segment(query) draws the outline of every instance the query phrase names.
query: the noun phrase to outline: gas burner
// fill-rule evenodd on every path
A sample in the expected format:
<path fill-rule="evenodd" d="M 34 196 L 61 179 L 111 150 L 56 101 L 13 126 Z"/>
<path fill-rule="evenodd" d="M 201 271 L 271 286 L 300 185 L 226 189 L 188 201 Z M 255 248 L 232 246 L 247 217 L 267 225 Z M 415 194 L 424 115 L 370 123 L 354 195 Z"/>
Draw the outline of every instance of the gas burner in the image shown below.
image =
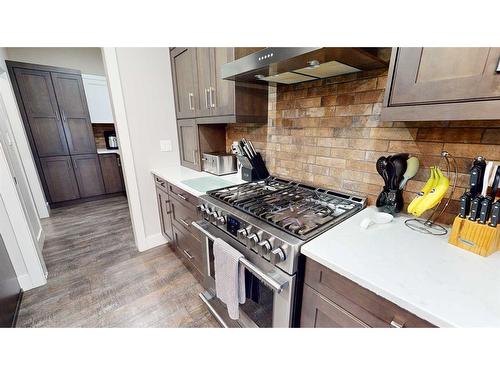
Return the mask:
<path fill-rule="evenodd" d="M 364 199 L 333 191 L 315 188 L 305 185 L 271 177 L 265 180 L 238 185 L 208 192 L 209 196 L 232 206 L 303 240 L 307 240 L 329 228 L 360 210 L 364 207 Z"/>

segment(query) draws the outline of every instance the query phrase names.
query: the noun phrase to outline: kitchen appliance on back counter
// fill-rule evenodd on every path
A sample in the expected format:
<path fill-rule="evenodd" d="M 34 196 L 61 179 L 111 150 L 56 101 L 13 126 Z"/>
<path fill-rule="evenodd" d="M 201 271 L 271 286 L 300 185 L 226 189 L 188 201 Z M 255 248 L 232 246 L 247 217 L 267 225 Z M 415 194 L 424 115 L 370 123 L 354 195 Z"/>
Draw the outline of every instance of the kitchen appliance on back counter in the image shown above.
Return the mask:
<path fill-rule="evenodd" d="M 105 131 L 103 132 L 104 136 L 107 150 L 108 149 L 118 149 L 118 142 L 117 137 L 115 131 Z"/>
<path fill-rule="evenodd" d="M 202 160 L 202 170 L 209 173 L 219 176 L 224 175 L 235 173 L 237 172 L 236 158 L 234 154 L 221 152 L 222 153 L 203 153 Z"/>
<path fill-rule="evenodd" d="M 202 254 L 205 278 L 204 284 L 205 290 L 200 297 L 223 326 L 263 327 L 290 327 L 294 325 L 297 291 L 296 282 L 299 265 L 300 248 L 303 244 L 355 214 L 365 207 L 367 199 L 345 193 L 317 188 L 274 177 L 269 177 L 264 180 L 255 181 L 210 191 L 200 197 L 200 204 L 198 208 L 202 214 L 203 220 L 191 224 L 201 232 L 204 250 Z M 246 298 L 239 306 L 239 320 L 233 320 L 227 317 L 226 306 L 218 299 L 215 286 L 217 271 L 215 264 L 214 246 L 216 239 L 221 239 L 242 255 L 238 263 L 244 267 L 244 279 L 246 291 Z"/>
<path fill-rule="evenodd" d="M 232 151 L 236 156 L 241 166 L 241 175 L 243 180 L 250 182 L 264 179 L 269 177 L 269 173 L 262 158 L 261 154 L 256 151 L 251 141 L 247 141 L 244 137 L 238 142 L 233 142 L 232 147 Z"/>

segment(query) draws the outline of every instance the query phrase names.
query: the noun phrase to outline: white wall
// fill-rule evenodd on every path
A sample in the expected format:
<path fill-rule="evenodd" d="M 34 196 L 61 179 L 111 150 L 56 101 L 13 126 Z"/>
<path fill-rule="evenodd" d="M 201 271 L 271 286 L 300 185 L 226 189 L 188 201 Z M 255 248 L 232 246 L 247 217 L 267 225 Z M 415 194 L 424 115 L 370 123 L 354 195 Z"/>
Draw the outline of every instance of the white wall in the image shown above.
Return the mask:
<path fill-rule="evenodd" d="M 94 74 L 103 76 L 105 72 L 100 48 L 55 48 L 41 47 L 39 48 L 6 48 L 8 60 L 18 61 L 44 65 L 48 65 L 76 69 L 87 74 Z"/>
<path fill-rule="evenodd" d="M 160 230 L 155 190 L 151 170 L 157 166 L 179 168 L 180 163 L 179 158 L 174 100 L 168 48 L 104 48 L 104 57 L 115 115 L 117 133 L 123 155 L 127 188 L 134 226 L 139 223 L 143 228 L 133 227 L 139 249 L 144 250 L 165 242 Z M 171 139 L 173 148 L 171 152 L 160 152 L 160 139 Z M 130 160 L 126 160 L 129 155 L 125 142 L 129 142 L 130 150 Z M 134 212 L 141 212 L 141 217 L 134 217 Z M 145 237 L 142 241 L 141 236 Z"/>

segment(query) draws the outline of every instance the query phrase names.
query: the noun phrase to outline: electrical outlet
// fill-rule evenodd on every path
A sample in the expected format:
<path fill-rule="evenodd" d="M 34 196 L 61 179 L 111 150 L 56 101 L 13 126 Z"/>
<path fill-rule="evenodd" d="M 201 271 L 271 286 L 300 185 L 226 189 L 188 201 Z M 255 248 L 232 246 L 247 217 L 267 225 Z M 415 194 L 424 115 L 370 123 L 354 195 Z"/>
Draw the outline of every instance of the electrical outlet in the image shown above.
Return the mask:
<path fill-rule="evenodd" d="M 171 152 L 172 150 L 172 144 L 171 140 L 160 140 L 160 148 L 162 152 Z"/>

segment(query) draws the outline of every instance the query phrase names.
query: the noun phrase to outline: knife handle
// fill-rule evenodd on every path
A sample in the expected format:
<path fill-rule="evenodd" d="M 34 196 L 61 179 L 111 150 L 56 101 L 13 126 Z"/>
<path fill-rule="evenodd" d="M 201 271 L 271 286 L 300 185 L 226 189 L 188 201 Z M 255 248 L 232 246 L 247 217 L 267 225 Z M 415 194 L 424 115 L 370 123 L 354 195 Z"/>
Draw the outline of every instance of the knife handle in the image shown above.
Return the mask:
<path fill-rule="evenodd" d="M 489 226 L 494 227 L 496 227 L 498 223 L 500 214 L 500 200 L 498 200 L 492 205 L 491 216 L 491 220 Z"/>
<path fill-rule="evenodd" d="M 477 197 L 472 200 L 470 212 L 469 220 L 474 221 L 475 221 L 479 218 L 480 210 L 480 206 L 482 199 L 482 197 Z"/>
<path fill-rule="evenodd" d="M 471 200 L 471 196 L 470 192 L 464 192 L 460 199 L 460 208 L 459 217 L 464 218 L 468 216 L 470 212 Z"/>
<path fill-rule="evenodd" d="M 479 222 L 481 224 L 485 224 L 488 220 L 490 214 L 492 203 L 492 199 L 489 197 L 485 197 L 481 202 Z"/>
<path fill-rule="evenodd" d="M 471 170 L 470 175 L 470 192 L 472 197 L 474 198 L 478 195 L 480 187 L 481 188 L 482 187 L 480 183 L 480 177 L 481 171 L 479 166 L 475 165 L 474 165 Z"/>

